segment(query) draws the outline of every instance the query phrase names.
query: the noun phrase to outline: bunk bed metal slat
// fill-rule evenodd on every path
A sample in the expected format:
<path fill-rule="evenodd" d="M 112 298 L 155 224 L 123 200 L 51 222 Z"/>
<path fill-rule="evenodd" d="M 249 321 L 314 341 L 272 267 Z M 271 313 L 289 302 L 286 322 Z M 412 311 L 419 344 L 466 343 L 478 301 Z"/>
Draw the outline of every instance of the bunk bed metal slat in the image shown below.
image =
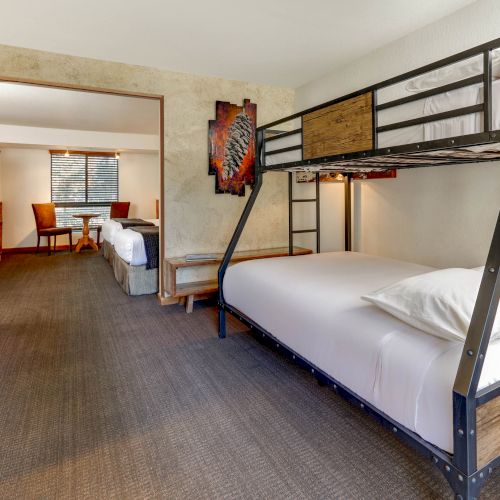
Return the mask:
<path fill-rule="evenodd" d="M 381 126 L 377 128 L 377 132 L 380 133 L 398 129 L 407 127 L 457 117 L 484 111 L 484 103 L 480 104 L 464 107 L 444 112 L 416 118 Z"/>
<path fill-rule="evenodd" d="M 293 130 L 285 132 L 282 132 L 278 134 L 268 137 L 265 138 L 265 142 L 269 142 L 274 140 L 281 139 L 288 136 L 299 134 L 302 132 L 302 128 L 298 128 Z"/>
<path fill-rule="evenodd" d="M 295 146 L 291 146 L 273 150 L 265 152 L 265 156 L 273 155 L 277 154 L 296 150 L 300 150 L 302 149 L 302 145 L 293 145 Z"/>
<path fill-rule="evenodd" d="M 412 95 L 377 105 L 376 110 L 380 111 L 412 102 L 444 93 L 473 85 L 482 83 L 484 79 L 483 74 L 477 75 L 429 90 L 420 92 Z"/>

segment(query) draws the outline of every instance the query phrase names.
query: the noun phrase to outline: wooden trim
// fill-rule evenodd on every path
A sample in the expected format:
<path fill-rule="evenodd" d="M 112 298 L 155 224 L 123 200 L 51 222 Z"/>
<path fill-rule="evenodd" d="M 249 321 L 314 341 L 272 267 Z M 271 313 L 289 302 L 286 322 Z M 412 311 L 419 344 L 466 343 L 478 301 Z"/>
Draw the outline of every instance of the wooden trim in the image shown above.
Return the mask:
<path fill-rule="evenodd" d="M 77 155 L 96 156 L 116 157 L 116 152 L 103 152 L 89 151 L 67 150 L 49 150 L 50 155 L 51 154 L 64 154 L 69 153 L 69 155 Z"/>
<path fill-rule="evenodd" d="M 165 244 L 164 237 L 165 219 L 166 215 L 165 210 L 165 175 L 164 171 L 165 167 L 165 153 L 164 149 L 165 145 L 165 135 L 164 112 L 165 109 L 164 96 L 161 96 L 159 100 L 160 108 L 159 114 L 160 126 L 160 152 L 159 156 L 160 170 L 160 202 L 159 219 L 160 249 L 159 272 L 160 277 L 159 292 L 162 297 L 164 297 L 165 291 L 165 278 L 164 273 L 165 259 Z"/>
<path fill-rule="evenodd" d="M 476 411 L 477 459 L 477 465 L 478 469 L 482 468 L 495 458 L 500 455 L 500 397 L 497 397 L 478 407 Z"/>
<path fill-rule="evenodd" d="M 11 83 L 19 83 L 27 85 L 31 85 L 50 88 L 55 88 L 65 90 L 80 91 L 128 97 L 134 97 L 158 100 L 162 99 L 164 96 L 157 94 L 143 93 L 131 91 L 127 91 L 97 87 L 65 83 L 60 83 L 48 81 L 5 76 L 0 76 L 0 82 Z"/>

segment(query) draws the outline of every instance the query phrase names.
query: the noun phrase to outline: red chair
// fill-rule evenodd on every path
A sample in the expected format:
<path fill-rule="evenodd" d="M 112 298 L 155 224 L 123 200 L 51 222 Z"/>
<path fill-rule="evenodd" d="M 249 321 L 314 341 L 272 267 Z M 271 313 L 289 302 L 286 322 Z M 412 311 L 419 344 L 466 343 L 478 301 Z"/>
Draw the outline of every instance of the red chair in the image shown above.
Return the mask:
<path fill-rule="evenodd" d="M 37 253 L 39 252 L 40 240 L 41 236 L 46 236 L 48 239 L 48 255 L 51 255 L 51 236 L 54 236 L 54 254 L 56 251 L 56 235 L 69 234 L 70 251 L 72 251 L 72 227 L 57 227 L 55 208 L 55 203 L 44 203 L 42 204 L 32 204 L 36 224 L 37 234 Z"/>
<path fill-rule="evenodd" d="M 130 202 L 112 202 L 110 209 L 110 219 L 117 218 L 127 218 L 128 216 L 130 206 Z M 102 229 L 101 225 L 96 227 L 97 233 L 97 244 L 99 247 L 100 241 L 100 237 Z"/>

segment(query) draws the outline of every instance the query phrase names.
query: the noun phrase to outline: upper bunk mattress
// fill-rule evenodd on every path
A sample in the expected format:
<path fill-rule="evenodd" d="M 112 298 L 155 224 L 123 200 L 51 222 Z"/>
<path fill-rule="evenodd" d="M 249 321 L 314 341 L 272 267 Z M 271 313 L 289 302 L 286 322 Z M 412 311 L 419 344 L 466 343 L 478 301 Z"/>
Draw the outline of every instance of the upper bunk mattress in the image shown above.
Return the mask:
<path fill-rule="evenodd" d="M 464 344 L 443 340 L 409 326 L 359 298 L 365 294 L 403 279 L 434 270 L 425 266 L 352 252 L 334 252 L 319 254 L 248 261 L 229 267 L 224 280 L 223 291 L 227 302 L 253 320 L 283 343 L 389 416 L 435 445 L 449 452 L 453 453 L 453 429 L 452 390 L 462 350 Z M 500 341 L 490 344 L 479 385 L 480 389 L 500 380 Z"/>

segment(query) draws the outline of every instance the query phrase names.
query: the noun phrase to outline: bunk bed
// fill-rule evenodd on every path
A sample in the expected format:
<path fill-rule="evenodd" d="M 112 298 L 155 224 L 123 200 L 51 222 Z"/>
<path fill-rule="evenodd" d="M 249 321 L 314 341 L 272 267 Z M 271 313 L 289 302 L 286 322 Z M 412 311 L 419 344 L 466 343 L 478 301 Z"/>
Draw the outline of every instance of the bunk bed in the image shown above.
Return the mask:
<path fill-rule="evenodd" d="M 430 268 L 351 252 L 351 183 L 354 176 L 392 170 L 500 160 L 500 38 L 493 41 L 323 104 L 259 127 L 256 134 L 256 181 L 218 270 L 219 337 L 226 337 L 226 312 L 236 316 L 264 341 L 309 370 L 320 382 L 330 384 L 337 393 L 357 405 L 406 442 L 429 458 L 445 476 L 456 495 L 461 500 L 478 498 L 482 487 L 500 461 L 500 341 L 490 341 L 498 307 L 500 291 L 500 213 L 497 221 L 485 267 L 474 272 L 481 273 L 479 289 L 464 342 L 452 342 L 431 336 L 361 301 L 360 297 L 374 285 L 384 286 L 395 280 L 429 272 Z M 232 256 L 262 186 L 265 173 L 271 171 L 287 172 L 291 183 L 293 172 L 315 172 L 317 191 L 319 171 L 343 174 L 345 188 L 345 252 L 284 257 L 263 262 L 237 264 L 229 268 Z M 294 307 L 296 283 L 303 281 L 311 289 L 313 305 Z M 381 360 L 391 376 L 375 381 Z M 393 351 L 384 350 L 388 331 L 392 332 Z M 353 375 L 353 365 L 363 371 L 363 377 Z M 330 308 L 329 314 L 321 314 L 321 305 Z M 290 248 L 294 233 L 290 219 Z M 317 220 L 318 248 L 319 252 L 319 224 Z"/>

